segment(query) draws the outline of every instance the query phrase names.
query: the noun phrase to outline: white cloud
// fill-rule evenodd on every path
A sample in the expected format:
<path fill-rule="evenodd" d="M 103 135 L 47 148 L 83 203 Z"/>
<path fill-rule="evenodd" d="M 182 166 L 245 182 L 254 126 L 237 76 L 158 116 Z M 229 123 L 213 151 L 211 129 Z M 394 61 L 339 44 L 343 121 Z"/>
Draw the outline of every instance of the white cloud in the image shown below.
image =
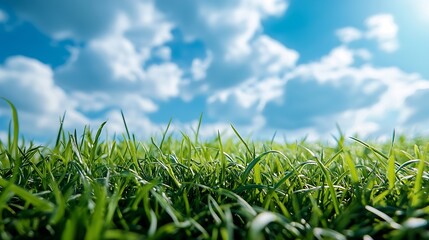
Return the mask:
<path fill-rule="evenodd" d="M 202 39 L 209 49 L 217 53 L 223 57 L 232 61 L 243 56 L 248 54 L 251 50 L 249 44 L 251 39 L 261 28 L 261 21 L 266 18 L 272 16 L 278 16 L 286 12 L 287 4 L 285 0 L 274 0 L 260 1 L 256 0 L 224 1 L 226 0 L 213 2 L 193 0 L 187 0 L 179 2 L 173 2 L 165 0 L 160 0 L 155 2 L 156 6 L 184 32 L 186 36 L 196 38 Z"/>
<path fill-rule="evenodd" d="M 121 92 L 94 92 L 90 93 L 75 91 L 68 94 L 54 83 L 52 68 L 34 59 L 17 56 L 7 59 L 4 65 L 0 67 L 0 96 L 4 96 L 15 104 L 18 110 L 23 134 L 32 137 L 39 137 L 43 140 L 53 139 L 59 126 L 59 118 L 66 110 L 65 130 L 81 129 L 88 124 L 96 127 L 103 121 L 109 119 L 107 127 L 110 130 L 115 130 L 119 133 L 123 132 L 123 124 L 120 115 L 120 109 L 127 109 L 130 125 L 134 131 L 145 131 L 152 134 L 155 126 L 146 116 L 147 113 L 157 111 L 158 107 L 152 100 L 132 92 L 125 94 Z M 173 86 L 161 91 L 170 91 L 164 96 L 170 96 L 174 90 L 178 80 L 174 78 L 176 68 L 172 65 L 159 65 L 152 73 L 155 81 L 160 77 L 162 81 L 169 81 L 165 85 Z M 94 118 L 86 118 L 84 114 L 93 114 L 99 112 L 98 117 Z M 163 71 L 163 68 L 170 68 L 170 70 Z M 162 73 L 157 76 L 157 70 Z M 1 114 L 10 111 L 0 111 Z M 164 75 L 167 72 L 172 72 L 171 74 Z M 10 114 L 2 114 L 8 116 Z"/>
<path fill-rule="evenodd" d="M 256 7 L 262 14 L 270 16 L 271 15 L 278 16 L 284 13 L 288 7 L 288 3 L 283 0 L 266 0 L 262 1 L 258 0 L 249 0 L 244 2 L 244 4 L 248 4 L 251 7 Z"/>
<path fill-rule="evenodd" d="M 52 69 L 48 66 L 42 63 L 37 60 L 21 56 L 14 56 L 7 59 L 2 67 L 0 65 L 0 95 L 12 101 L 17 108 L 24 133 L 30 133 L 31 136 L 53 133 L 58 125 L 58 119 L 66 110 L 70 121 L 66 122 L 66 126 L 82 126 L 87 120 L 84 116 L 74 110 L 75 102 L 68 98 L 67 94 L 59 87 L 54 83 Z"/>
<path fill-rule="evenodd" d="M 193 77 L 194 80 L 198 81 L 206 78 L 206 72 L 211 63 L 213 59 L 212 53 L 211 52 L 207 52 L 207 54 L 206 58 L 202 60 L 202 59 L 197 58 L 192 61 L 191 69 L 191 73 Z"/>
<path fill-rule="evenodd" d="M 0 9 L 0 23 L 8 22 L 7 21 L 8 19 L 8 15 L 4 10 Z"/>
<path fill-rule="evenodd" d="M 335 48 L 327 55 L 322 57 L 319 61 L 301 65 L 299 66 L 290 73 L 287 74 L 286 78 L 290 79 L 298 77 L 305 78 L 314 78 L 320 82 L 332 81 L 336 81 L 342 77 L 343 71 L 353 64 L 355 60 L 354 57 L 356 54 L 354 51 L 344 46 L 340 46 Z"/>
<path fill-rule="evenodd" d="M 187 0 L 175 3 L 164 0 L 154 2 L 159 10 L 165 14 L 166 18 L 172 21 L 184 35 L 186 39 L 196 39 L 202 41 L 207 51 L 211 52 L 211 63 L 205 71 L 199 71 L 204 69 L 201 60 L 195 60 L 191 74 L 198 77 L 206 75 L 208 89 L 214 91 L 224 87 L 231 87 L 252 77 L 264 77 L 267 68 L 275 75 L 294 65 L 298 56 L 297 52 L 289 49 L 280 43 L 263 34 L 262 21 L 269 17 L 274 17 L 283 14 L 287 7 L 286 1 L 273 0 L 267 1 L 244 0 L 232 2 L 228 1 L 216 1 L 216 3 L 208 1 Z M 191 88 L 196 86 L 190 84 Z"/>
<path fill-rule="evenodd" d="M 276 78 L 269 78 L 260 80 L 252 78 L 246 81 L 235 87 L 216 92 L 215 94 L 208 98 L 208 103 L 213 104 L 217 102 L 222 103 L 226 105 L 231 103 L 234 99 L 241 108 L 248 109 L 254 107 L 255 109 L 252 108 L 253 113 L 260 113 L 268 102 L 273 101 L 277 99 L 283 95 L 283 87 L 285 82 L 280 79 Z"/>
<path fill-rule="evenodd" d="M 399 43 L 397 37 L 399 29 L 395 22 L 394 17 L 390 14 L 378 14 L 367 18 L 365 22 L 367 29 L 363 31 L 353 27 L 346 27 L 339 29 L 335 32 L 337 36 L 342 43 L 347 44 L 364 38 L 374 40 L 376 40 L 379 48 L 383 51 L 390 53 L 396 51 L 399 47 Z"/>
<path fill-rule="evenodd" d="M 0 95 L 9 99 L 19 106 L 30 112 L 37 112 L 46 113 L 56 111 L 63 107 L 66 102 L 66 95 L 60 88 L 56 86 L 53 80 L 53 74 L 51 68 L 37 60 L 21 56 L 7 58 L 3 66 L 0 66 Z"/>
<path fill-rule="evenodd" d="M 98 39 L 94 40 L 90 42 L 88 48 L 98 55 L 98 57 L 105 59 L 105 60 L 108 65 L 109 69 L 111 69 L 113 74 L 113 79 L 119 79 L 134 82 L 143 77 L 142 65 L 148 57 L 148 52 L 143 49 L 139 52 L 133 45 L 130 41 L 122 36 L 109 36 L 108 38 Z"/>
<path fill-rule="evenodd" d="M 353 27 L 346 27 L 344 28 L 338 29 L 336 32 L 336 34 L 340 40 L 340 41 L 344 43 L 348 43 L 361 39 L 363 36 L 362 32 L 359 30 Z"/>
<path fill-rule="evenodd" d="M 146 98 L 144 98 L 137 94 L 126 94 L 123 100 L 122 108 L 127 108 L 131 106 L 135 109 L 144 112 L 154 112 L 158 110 L 158 106 L 151 100 Z"/>
<path fill-rule="evenodd" d="M 130 110 L 132 111 L 124 111 L 124 116 L 130 131 L 130 132 L 144 135 L 148 134 L 152 134 L 159 130 L 159 126 L 154 124 L 146 117 L 137 111 Z M 108 125 L 107 126 L 110 131 L 116 133 L 125 133 L 125 128 L 122 117 L 121 113 L 118 111 L 111 111 L 107 113 L 106 117 L 108 121 Z"/>
<path fill-rule="evenodd" d="M 168 47 L 163 46 L 155 49 L 155 53 L 154 55 L 161 59 L 165 61 L 169 61 L 171 58 L 171 49 Z"/>
<path fill-rule="evenodd" d="M 156 94 L 158 98 L 165 99 L 172 97 L 178 96 L 182 73 L 182 71 L 176 64 L 170 63 L 165 63 L 158 65 L 152 65 L 148 68 L 146 77 L 143 81 L 149 86 L 149 90 L 143 90 L 149 94 L 152 92 Z"/>
<path fill-rule="evenodd" d="M 142 96 L 138 94 L 129 92 L 130 93 L 125 94 L 122 92 L 111 92 L 113 93 L 101 92 L 102 91 L 88 93 L 76 91 L 69 94 L 71 98 L 76 102 L 76 109 L 85 113 L 98 112 L 102 112 L 108 109 L 117 109 L 115 110 L 131 108 L 135 109 L 144 113 L 153 112 L 157 110 L 158 106 L 150 99 Z"/>
<path fill-rule="evenodd" d="M 368 29 L 365 36 L 369 39 L 374 39 L 378 42 L 380 49 L 386 52 L 394 52 L 399 48 L 399 44 L 397 38 L 398 31 L 398 27 L 395 22 L 393 16 L 389 14 L 380 14 L 369 17 L 365 22 Z"/>
<path fill-rule="evenodd" d="M 259 74 L 277 74 L 282 73 L 288 70 L 294 66 L 299 56 L 298 52 L 289 49 L 279 42 L 271 38 L 266 35 L 260 35 L 252 44 L 252 49 L 255 49 L 254 58 L 255 60 L 254 65 L 254 69 L 263 72 Z"/>
<path fill-rule="evenodd" d="M 88 94 L 99 91 L 103 91 L 111 95 L 139 94 L 145 97 L 138 100 L 147 102 L 149 98 L 158 99 L 167 99 L 178 95 L 182 79 L 183 70 L 171 61 L 171 48 L 162 45 L 172 38 L 171 32 L 172 26 L 154 6 L 153 1 L 130 1 L 123 5 L 115 2 L 105 2 L 109 9 L 115 5 L 117 9 L 105 12 L 110 16 L 108 28 L 101 23 L 88 26 L 94 32 L 99 28 L 103 30 L 103 34 L 85 35 L 78 29 L 78 23 L 73 23 L 74 31 L 68 37 L 88 39 L 84 47 L 76 47 L 71 49 L 72 55 L 66 64 L 55 69 L 55 78 L 60 86 L 70 92 L 77 91 Z M 33 20 L 37 24 L 41 24 L 47 32 L 54 35 L 58 33 L 57 28 Z M 151 58 L 158 58 L 164 62 L 156 64 L 150 62 Z M 69 23 L 63 19 L 59 22 L 65 29 Z M 40 12 L 34 13 L 29 10 L 25 10 L 31 12 L 32 16 L 39 18 L 47 18 L 39 16 Z M 146 110 L 157 108 L 144 103 Z M 100 19 L 94 19 L 97 23 Z M 23 6 L 19 4 L 18 9 Z M 99 12 L 95 11 L 94 16 Z"/>
<path fill-rule="evenodd" d="M 161 99 L 167 99 L 178 95 L 182 74 L 182 70 L 175 64 L 171 62 L 167 62 L 159 64 L 151 64 L 144 70 L 145 63 L 150 57 L 150 48 L 143 47 L 138 49 L 130 40 L 121 35 L 111 35 L 107 37 L 90 41 L 86 47 L 82 49 L 75 49 L 76 53 L 69 60 L 66 64 L 56 69 L 55 75 L 61 85 L 70 90 L 76 89 L 80 91 L 85 91 L 89 93 L 95 91 L 119 92 L 123 94 L 127 92 L 143 94 L 146 97 Z"/>
<path fill-rule="evenodd" d="M 371 52 L 370 52 L 366 49 L 355 49 L 354 52 L 355 56 L 357 56 L 366 61 L 367 61 L 371 60 L 372 56 Z"/>
<path fill-rule="evenodd" d="M 192 99 L 192 91 L 201 92 L 201 89 L 216 89 L 216 85 L 222 85 L 219 81 L 233 85 L 241 82 L 256 74 L 258 78 L 263 78 L 267 69 L 273 78 L 294 65 L 298 57 L 297 52 L 287 48 L 280 43 L 262 34 L 261 22 L 266 18 L 283 14 L 287 7 L 286 0 L 250 1 L 244 0 L 236 2 L 223 1 L 214 3 L 191 0 L 174 3 L 167 1 L 142 1 L 132 0 L 121 4 L 111 0 L 104 2 L 102 7 L 87 11 L 95 3 L 91 1 L 83 11 L 79 11 L 79 1 L 72 4 L 49 1 L 34 7 L 24 1 L 7 1 L 19 16 L 31 22 L 43 31 L 58 39 L 71 38 L 85 41 L 84 47 L 72 49 L 72 56 L 67 63 L 54 71 L 59 85 L 68 91 L 76 90 L 91 92 L 99 90 L 108 91 L 140 91 L 152 98 L 165 99 L 180 95 L 179 87 L 185 87 L 186 97 Z M 171 31 L 174 27 L 180 29 L 188 39 L 192 37 L 202 40 L 209 54 L 206 59 L 195 58 L 188 70 L 171 62 L 171 49 L 163 45 L 173 38 Z M 204 86 L 197 86 L 202 83 L 187 84 L 179 77 L 189 72 L 196 81 L 210 77 Z M 149 61 L 153 56 L 165 61 L 160 64 Z M 218 78 L 218 74 L 225 74 L 223 79 Z M 226 72 L 218 71 L 219 67 Z"/>
<path fill-rule="evenodd" d="M 411 127 L 406 125 L 413 113 L 413 108 L 407 104 L 407 99 L 418 91 L 421 90 L 429 89 L 429 81 L 414 73 L 407 73 L 396 67 L 381 68 L 377 68 L 367 64 L 358 67 L 351 64 L 354 63 L 353 56 L 358 56 L 354 51 L 343 47 L 340 47 L 333 50 L 328 56 L 324 57 L 318 62 L 298 66 L 296 70 L 286 76 L 286 79 L 313 79 L 321 83 L 326 83 L 328 82 L 340 87 L 339 91 L 344 91 L 348 93 L 357 89 L 361 89 L 362 95 L 356 96 L 365 99 L 374 94 L 378 94 L 378 98 L 373 98 L 371 104 L 356 108 L 346 108 L 338 112 L 321 117 L 313 116 L 314 130 L 322 136 L 327 133 L 336 131 L 332 123 L 338 122 L 342 128 L 347 129 L 348 134 L 359 133 L 360 136 L 382 136 L 389 135 L 394 128 L 403 127 Z M 324 98 L 332 104 L 341 104 L 335 101 L 336 96 L 326 95 Z M 361 99 L 350 99 L 347 101 L 359 102 Z M 337 64 L 340 62 L 345 62 L 348 64 Z M 325 126 L 327 122 L 332 126 Z M 269 119 L 266 120 L 270 124 Z"/>
<path fill-rule="evenodd" d="M 352 64 L 353 64 L 354 60 L 353 56 L 353 52 L 346 48 L 347 47 L 340 47 L 334 48 L 329 54 L 328 56 L 322 58 L 320 64 L 321 65 L 323 65 L 325 69 L 330 69 L 341 68 L 346 67 Z"/>
<path fill-rule="evenodd" d="M 105 108 L 111 104 L 112 98 L 108 93 L 102 92 L 93 92 L 90 94 L 86 94 L 88 93 L 77 91 L 75 91 L 70 94 L 70 98 L 75 100 L 76 102 L 76 108 L 77 108 L 83 112 L 95 112 L 104 110 Z"/>

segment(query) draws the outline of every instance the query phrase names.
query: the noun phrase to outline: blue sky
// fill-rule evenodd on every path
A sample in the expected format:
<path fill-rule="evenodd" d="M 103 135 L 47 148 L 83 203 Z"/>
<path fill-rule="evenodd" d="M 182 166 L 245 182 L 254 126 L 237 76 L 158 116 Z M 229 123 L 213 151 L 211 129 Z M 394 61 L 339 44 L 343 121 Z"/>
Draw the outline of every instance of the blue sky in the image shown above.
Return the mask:
<path fill-rule="evenodd" d="M 202 112 L 204 117 L 201 135 L 210 136 L 219 131 L 226 135 L 231 134 L 231 123 L 244 135 L 259 138 L 269 138 L 274 134 L 292 140 L 306 136 L 311 139 L 325 139 L 336 133 L 336 123 L 349 135 L 356 134 L 363 137 L 389 137 L 394 128 L 401 133 L 428 133 L 429 114 L 429 2 L 424 0 L 401 1 L 397 0 L 361 1 L 272 0 L 210 1 L 185 0 L 181 1 L 153 0 L 101 1 L 89 0 L 40 0 L 36 3 L 23 0 L 1 0 L 0 5 L 0 95 L 14 102 L 20 114 L 21 133 L 28 139 L 46 141 L 55 138 L 60 116 L 66 111 L 65 127 L 70 130 L 88 125 L 96 127 L 106 119 L 109 133 L 124 131 L 120 111 L 123 110 L 132 132 L 143 138 L 159 132 L 173 117 L 173 129 L 187 132 L 195 127 Z M 3 102 L 0 106 L 0 138 L 5 139 L 10 116 L 8 106 Z"/>

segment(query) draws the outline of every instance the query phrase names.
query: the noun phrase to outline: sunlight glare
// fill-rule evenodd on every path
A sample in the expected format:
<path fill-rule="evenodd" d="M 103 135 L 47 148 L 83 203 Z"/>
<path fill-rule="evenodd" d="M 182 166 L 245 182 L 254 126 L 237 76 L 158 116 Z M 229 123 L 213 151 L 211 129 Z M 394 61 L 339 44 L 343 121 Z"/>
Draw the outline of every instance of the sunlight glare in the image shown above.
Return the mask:
<path fill-rule="evenodd" d="M 424 21 L 424 22 L 429 23 L 429 0 L 417 0 L 416 9 L 416 10 L 418 13 L 419 18 Z"/>

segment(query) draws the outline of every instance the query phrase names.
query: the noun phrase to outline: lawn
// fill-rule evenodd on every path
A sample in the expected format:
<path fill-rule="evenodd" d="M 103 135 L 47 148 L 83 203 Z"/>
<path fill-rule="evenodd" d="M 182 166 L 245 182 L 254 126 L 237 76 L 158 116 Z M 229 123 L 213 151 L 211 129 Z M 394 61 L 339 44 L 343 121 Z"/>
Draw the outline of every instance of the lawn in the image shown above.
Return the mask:
<path fill-rule="evenodd" d="M 334 144 L 300 141 L 292 142 L 254 141 L 244 138 L 233 128 L 236 137 L 203 139 L 198 136 L 198 129 L 192 134 L 172 134 L 168 130 L 147 141 L 137 141 L 135 136 L 129 132 L 124 118 L 124 134 L 110 139 L 103 136 L 103 124 L 95 129 L 83 128 L 80 132 L 65 133 L 60 123 L 57 139 L 51 145 L 41 146 L 19 140 L 18 118 L 15 108 L 11 105 L 13 116 L 7 142 L 0 142 L 0 239 L 247 239 L 429 239 L 429 210 L 428 139 L 393 135 L 389 142 L 374 142 L 338 135 Z"/>

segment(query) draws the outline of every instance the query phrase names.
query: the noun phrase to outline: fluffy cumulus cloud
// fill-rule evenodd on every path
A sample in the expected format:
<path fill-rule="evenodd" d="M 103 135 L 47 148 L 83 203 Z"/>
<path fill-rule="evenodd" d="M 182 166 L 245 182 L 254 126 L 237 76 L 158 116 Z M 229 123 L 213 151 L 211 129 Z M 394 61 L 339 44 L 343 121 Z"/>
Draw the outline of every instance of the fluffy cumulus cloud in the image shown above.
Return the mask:
<path fill-rule="evenodd" d="M 2 87 L 0 89 L 0 95 L 13 100 L 17 105 L 22 106 L 23 110 L 34 112 L 42 112 L 42 113 L 54 111 L 60 107 L 60 105 L 64 103 L 65 95 L 61 89 L 54 84 L 52 70 L 47 66 L 36 60 L 20 56 L 16 56 L 7 59 L 4 65 L 0 67 L 0 83 Z M 38 100 L 40 101 L 28 101 L 28 99 Z M 13 89 L 16 91 L 9 91 Z"/>
<path fill-rule="evenodd" d="M 0 67 L 0 95 L 12 101 L 20 111 L 24 131 L 30 131 L 36 135 L 41 134 L 47 130 L 52 130 L 51 127 L 58 124 L 58 118 L 64 111 L 69 110 L 68 115 L 71 123 L 75 125 L 83 124 L 88 121 L 85 117 L 74 110 L 75 102 L 69 100 L 65 92 L 54 83 L 52 69 L 48 66 L 36 60 L 21 56 L 16 56 L 7 59 L 4 64 Z"/>
<path fill-rule="evenodd" d="M 268 36 L 262 34 L 262 21 L 266 18 L 281 15 L 286 11 L 287 5 L 285 1 L 272 0 L 268 1 L 219 1 L 213 2 L 189 0 L 173 3 L 161 0 L 156 1 L 156 5 L 175 26 L 181 30 L 187 39 L 198 39 L 203 41 L 210 54 L 210 59 L 203 64 L 198 60 L 194 62 L 193 76 L 200 80 L 204 76 L 210 89 L 215 90 L 227 86 L 234 86 L 256 75 L 261 75 L 261 71 L 266 68 L 274 74 L 293 66 L 298 58 L 298 53 L 277 42 Z"/>
<path fill-rule="evenodd" d="M 395 21 L 393 16 L 390 14 L 379 14 L 368 17 L 365 21 L 366 30 L 360 30 L 354 27 L 345 27 L 337 30 L 336 34 L 341 42 L 347 44 L 365 38 L 369 40 L 374 40 L 378 43 L 378 47 L 383 51 L 390 53 L 396 51 L 399 47 L 399 43 L 397 37 L 399 29 Z"/>
<path fill-rule="evenodd" d="M 212 54 L 213 53 L 209 52 L 208 51 L 207 56 L 205 59 L 201 59 L 197 58 L 193 59 L 191 68 L 191 72 L 194 80 L 198 81 L 206 78 L 207 75 L 206 72 L 211 63 L 213 59 Z"/>
<path fill-rule="evenodd" d="M 203 1 L 187 0 L 175 3 L 169 1 L 161 0 L 156 2 L 156 6 L 183 31 L 190 38 L 201 38 L 208 47 L 221 53 L 222 57 L 229 60 L 233 60 L 247 54 L 251 51 L 250 46 L 250 41 L 255 34 L 261 27 L 261 20 L 272 15 L 280 15 L 286 10 L 287 4 L 283 1 L 276 0 L 262 1 L 257 1 L 253 0 L 249 1 L 219 1 L 213 2 Z"/>
<path fill-rule="evenodd" d="M 148 1 L 143 3 L 135 1 L 133 6 L 123 9 L 129 11 L 110 16 L 113 20 L 112 26 L 104 35 L 91 38 L 83 48 L 73 48 L 73 55 L 65 65 L 57 69 L 56 78 L 64 88 L 93 91 L 98 89 L 128 92 L 140 92 L 151 97 L 164 99 L 178 94 L 182 71 L 173 63 L 169 61 L 169 49 L 165 47 L 157 47 L 171 39 L 171 24 L 163 20 L 161 14 L 157 12 L 152 3 Z M 154 55 L 163 58 L 164 62 L 147 66 L 146 62 Z M 116 5 L 115 9 L 122 8 Z"/>
<path fill-rule="evenodd" d="M 366 35 L 367 38 L 377 40 L 378 43 L 381 50 L 388 52 L 393 52 L 398 49 L 399 45 L 397 38 L 398 31 L 398 27 L 395 22 L 393 16 L 389 14 L 380 14 L 371 17 L 366 20 L 366 24 L 368 28 Z"/>

